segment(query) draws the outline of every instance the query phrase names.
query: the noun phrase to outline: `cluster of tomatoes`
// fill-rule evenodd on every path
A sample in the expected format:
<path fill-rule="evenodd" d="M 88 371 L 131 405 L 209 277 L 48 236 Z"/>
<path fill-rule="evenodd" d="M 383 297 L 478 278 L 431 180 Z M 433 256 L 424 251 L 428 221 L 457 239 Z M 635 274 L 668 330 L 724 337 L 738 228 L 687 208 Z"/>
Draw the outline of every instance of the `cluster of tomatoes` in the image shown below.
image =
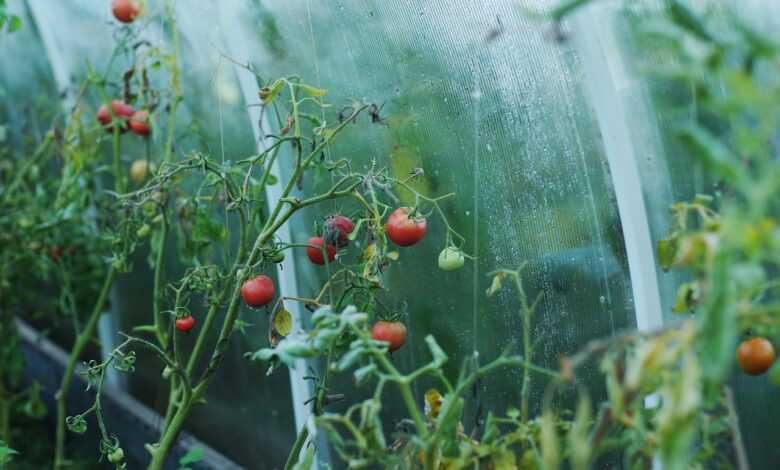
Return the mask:
<path fill-rule="evenodd" d="M 110 111 L 108 105 L 102 105 L 97 112 L 97 119 L 104 127 L 109 132 L 113 132 L 115 117 L 119 122 L 118 124 L 120 132 L 125 133 L 128 129 L 135 134 L 145 137 L 151 135 L 151 127 L 148 112 L 144 110 L 139 111 L 135 111 L 132 106 L 120 100 L 112 100 L 110 104 Z"/>
<path fill-rule="evenodd" d="M 114 126 L 114 119 L 117 119 L 120 132 L 125 133 L 128 129 L 135 134 L 145 137 L 151 135 L 151 126 L 148 112 L 144 110 L 137 111 L 129 104 L 120 100 L 112 100 L 109 105 L 102 105 L 97 112 L 97 119 L 108 132 L 113 132 Z M 132 23 L 140 13 L 140 9 L 135 0 L 113 0 L 112 5 L 112 11 L 115 18 L 121 22 L 126 23 Z"/>
<path fill-rule="evenodd" d="M 767 339 L 763 337 L 753 337 L 742 342 L 737 349 L 736 354 L 737 361 L 742 370 L 749 375 L 760 375 L 766 372 L 771 367 L 775 360 L 775 350 L 773 344 Z"/>
<path fill-rule="evenodd" d="M 337 214 L 326 218 L 323 236 L 311 237 L 307 242 L 306 253 L 309 260 L 316 265 L 322 265 L 334 261 L 338 249 L 348 246 L 350 234 L 354 231 L 354 223 L 348 217 Z M 385 225 L 385 233 L 392 242 L 403 247 L 411 246 L 423 239 L 427 231 L 427 220 L 420 216 L 410 216 L 411 210 L 407 208 L 401 207 L 392 212 Z M 265 275 L 260 275 L 246 281 L 241 288 L 242 300 L 249 306 L 253 308 L 263 307 L 272 301 L 275 295 L 275 287 L 271 278 Z M 406 326 L 401 321 L 379 321 L 372 327 L 372 339 L 388 342 L 391 353 L 398 349 L 405 343 L 407 332 Z"/>

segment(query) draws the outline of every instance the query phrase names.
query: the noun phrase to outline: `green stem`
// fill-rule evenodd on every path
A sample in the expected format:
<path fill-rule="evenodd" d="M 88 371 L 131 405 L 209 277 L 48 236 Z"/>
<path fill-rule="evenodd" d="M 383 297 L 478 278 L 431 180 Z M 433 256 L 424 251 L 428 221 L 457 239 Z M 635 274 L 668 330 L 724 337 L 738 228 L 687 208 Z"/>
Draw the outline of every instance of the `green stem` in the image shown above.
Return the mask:
<path fill-rule="evenodd" d="M 127 187 L 127 182 L 121 161 L 121 134 L 118 126 L 115 126 L 113 130 L 113 161 L 114 167 L 115 187 L 117 192 L 121 194 L 125 194 Z"/>
<path fill-rule="evenodd" d="M 167 427 L 158 446 L 150 449 L 152 456 L 152 460 L 148 466 L 148 470 L 162 470 L 167 456 L 176 440 L 191 409 L 193 400 L 190 398 L 185 400 L 178 409 L 170 423 Z"/>
<path fill-rule="evenodd" d="M 57 423 L 55 449 L 54 470 L 62 469 L 65 464 L 65 436 L 66 402 L 69 388 L 75 372 L 76 365 L 84 349 L 91 340 L 109 293 L 118 274 L 113 265 L 108 271 L 99 295 L 88 320 L 78 337 L 70 353 L 66 367 L 56 396 L 57 404 Z"/>
<path fill-rule="evenodd" d="M 153 305 L 154 325 L 158 342 L 163 349 L 166 349 L 168 341 L 166 330 L 166 322 L 163 322 L 161 312 L 163 297 L 163 269 L 165 249 L 168 233 L 168 223 L 165 211 L 165 207 L 162 208 L 162 224 L 158 249 L 155 259 L 153 298 Z"/>
<path fill-rule="evenodd" d="M 307 438 L 308 438 L 309 432 L 307 425 L 304 423 L 303 427 L 302 427 L 297 436 L 290 453 L 289 454 L 284 467 L 283 470 L 292 470 L 299 459 L 299 455 L 302 448 Z"/>
<path fill-rule="evenodd" d="M 14 176 L 14 178 L 3 193 L 3 203 L 7 202 L 16 191 L 23 181 L 28 172 L 45 156 L 53 140 L 53 133 L 49 132 L 42 143 L 37 148 L 35 152 L 31 158 L 25 160 L 21 167 Z"/>
<path fill-rule="evenodd" d="M 11 440 L 10 427 L 12 400 L 8 395 L 7 397 L 4 391 L 0 390 L 0 441 L 2 441 L 9 447 L 11 446 L 10 441 Z"/>

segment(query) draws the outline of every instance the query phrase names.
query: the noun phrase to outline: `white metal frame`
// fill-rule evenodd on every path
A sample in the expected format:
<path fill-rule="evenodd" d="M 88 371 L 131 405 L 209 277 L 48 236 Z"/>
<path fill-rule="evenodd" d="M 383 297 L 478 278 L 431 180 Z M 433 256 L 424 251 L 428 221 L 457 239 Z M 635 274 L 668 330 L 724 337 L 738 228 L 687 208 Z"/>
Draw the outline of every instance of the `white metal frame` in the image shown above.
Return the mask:
<path fill-rule="evenodd" d="M 633 145 L 626 117 L 630 111 L 625 108 L 624 101 L 616 97 L 617 91 L 625 88 L 633 79 L 623 65 L 615 43 L 616 37 L 593 8 L 588 8 L 576 14 L 572 21 L 573 33 L 571 40 L 579 52 L 585 76 L 583 82 L 588 90 L 602 137 L 611 175 L 624 237 L 633 293 L 637 327 L 642 332 L 660 327 L 663 322 L 662 308 L 648 214 L 643 195 L 637 152 Z"/>
<path fill-rule="evenodd" d="M 273 139 L 267 136 L 273 132 L 260 106 L 248 106 L 259 102 L 258 93 L 259 89 L 255 77 L 251 72 L 236 64 L 232 64 L 236 74 L 259 151 L 263 150 L 273 143 Z M 303 379 L 307 374 L 306 360 L 298 359 L 293 367 L 289 367 L 289 374 L 296 430 L 296 434 L 304 425 L 309 428 L 309 443 L 317 438 L 316 428 L 310 417 L 311 413 L 304 404 L 314 393 L 314 388 L 311 382 Z M 283 262 L 276 265 L 279 296 L 299 296 L 295 260 L 295 256 L 286 256 Z M 245 41 L 240 38 L 228 38 L 225 42 L 233 59 L 239 62 L 248 60 L 251 56 Z M 297 301 L 285 305 L 290 312 L 293 319 L 293 331 L 303 330 L 302 320 L 303 310 Z M 266 198 L 270 205 L 282 197 L 282 184 L 265 186 Z M 283 242 L 292 242 L 289 222 L 285 222 L 276 233 Z M 277 157 L 271 168 L 271 172 L 281 178 L 284 172 Z M 224 34 L 232 29 L 231 25 L 223 24 L 222 30 Z M 226 21 L 226 15 L 220 14 L 221 21 Z M 313 468 L 318 468 L 316 457 Z"/>

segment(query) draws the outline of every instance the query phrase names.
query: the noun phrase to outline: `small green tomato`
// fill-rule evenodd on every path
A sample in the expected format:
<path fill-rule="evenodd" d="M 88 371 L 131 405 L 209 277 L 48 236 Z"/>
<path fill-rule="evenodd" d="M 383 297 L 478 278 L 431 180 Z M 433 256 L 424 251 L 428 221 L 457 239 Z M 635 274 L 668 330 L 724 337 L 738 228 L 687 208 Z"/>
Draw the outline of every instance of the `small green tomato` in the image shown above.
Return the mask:
<path fill-rule="evenodd" d="M 124 459 L 124 452 L 122 448 L 121 447 L 117 447 L 117 448 L 110 453 L 109 453 L 108 457 L 108 461 L 113 464 L 117 464 L 122 462 Z"/>
<path fill-rule="evenodd" d="M 464 265 L 465 261 L 464 255 L 459 249 L 452 247 L 448 247 L 442 250 L 438 258 L 438 267 L 444 271 L 454 271 L 460 268 Z"/>
<path fill-rule="evenodd" d="M 276 263 L 280 263 L 284 261 L 285 257 L 285 255 L 283 251 L 277 251 L 272 254 L 271 258 L 272 262 Z"/>

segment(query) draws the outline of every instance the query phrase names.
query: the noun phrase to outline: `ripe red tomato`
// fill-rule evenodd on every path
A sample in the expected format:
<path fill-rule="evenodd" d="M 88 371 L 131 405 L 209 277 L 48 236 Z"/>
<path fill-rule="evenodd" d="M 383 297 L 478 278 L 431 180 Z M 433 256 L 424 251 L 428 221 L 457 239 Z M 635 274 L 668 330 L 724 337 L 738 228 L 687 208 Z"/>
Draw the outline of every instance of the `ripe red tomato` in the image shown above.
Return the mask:
<path fill-rule="evenodd" d="M 410 246 L 415 244 L 421 240 L 425 235 L 427 230 L 427 222 L 425 218 L 420 217 L 416 217 L 412 219 L 408 218 L 409 208 L 399 207 L 389 216 L 385 226 L 386 233 L 389 239 L 400 246 Z"/>
<path fill-rule="evenodd" d="M 743 341 L 739 346 L 736 353 L 737 361 L 744 372 L 750 375 L 760 375 L 767 371 L 771 366 L 775 359 L 775 351 L 772 343 L 765 338 L 761 337 L 756 337 Z"/>
<path fill-rule="evenodd" d="M 138 111 L 132 114 L 129 121 L 129 126 L 132 132 L 138 135 L 145 136 L 149 136 L 151 132 L 151 127 L 147 111 L 143 110 L 142 111 Z"/>
<path fill-rule="evenodd" d="M 134 0 L 113 0 L 112 5 L 112 11 L 117 20 L 124 23 L 132 23 L 139 14 L 139 8 Z"/>
<path fill-rule="evenodd" d="M 334 243 L 337 247 L 342 248 L 347 246 L 349 242 L 348 236 L 351 234 L 354 229 L 354 224 L 350 219 L 342 215 L 332 215 L 325 219 L 326 238 L 329 243 Z"/>
<path fill-rule="evenodd" d="M 175 319 L 175 326 L 178 331 L 184 332 L 188 332 L 194 328 L 196 322 L 194 318 L 190 315 Z"/>
<path fill-rule="evenodd" d="M 326 243 L 322 237 L 311 237 L 308 241 L 306 251 L 308 257 L 312 263 L 319 265 L 325 264 L 324 254 L 323 256 L 322 246 Z M 332 262 L 335 258 L 336 253 L 336 249 L 333 245 L 327 244 L 326 249 L 328 256 L 328 262 Z"/>
<path fill-rule="evenodd" d="M 121 120 L 123 124 L 119 127 L 121 132 L 125 132 L 127 129 L 127 124 L 126 120 L 132 116 L 134 112 L 133 107 L 119 100 L 111 100 L 111 106 L 113 114 Z M 102 105 L 97 112 L 97 120 L 105 127 L 108 132 L 113 132 L 113 126 L 111 126 L 112 120 L 112 116 L 106 105 Z"/>
<path fill-rule="evenodd" d="M 261 275 L 246 281 L 241 288 L 241 294 L 243 299 L 246 304 L 252 307 L 261 307 L 269 303 L 274 298 L 275 292 L 275 287 L 271 278 L 265 275 Z"/>
<path fill-rule="evenodd" d="M 407 334 L 407 329 L 403 322 L 395 321 L 378 321 L 373 326 L 371 332 L 372 339 L 380 341 L 385 341 L 389 343 L 389 351 L 394 352 L 404 345 Z"/>

